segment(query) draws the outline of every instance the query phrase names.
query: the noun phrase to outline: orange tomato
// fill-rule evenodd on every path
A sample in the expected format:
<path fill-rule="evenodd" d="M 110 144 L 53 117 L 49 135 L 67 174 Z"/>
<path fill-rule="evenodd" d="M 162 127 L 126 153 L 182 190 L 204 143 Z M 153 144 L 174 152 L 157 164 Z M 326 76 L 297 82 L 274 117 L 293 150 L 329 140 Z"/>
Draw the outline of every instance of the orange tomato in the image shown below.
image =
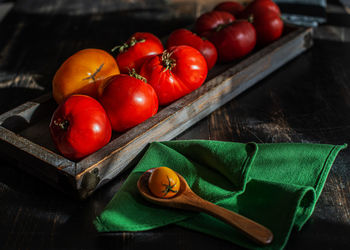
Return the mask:
<path fill-rule="evenodd" d="M 57 103 L 61 103 L 69 96 L 73 94 L 84 94 L 92 97 L 97 98 L 99 84 L 109 77 L 120 73 L 118 66 L 114 58 L 110 54 L 103 50 L 97 49 L 85 49 L 77 52 L 67 59 L 60 67 L 57 71 L 53 79 L 52 86 L 53 92 L 53 96 Z"/>
<path fill-rule="evenodd" d="M 180 181 L 176 173 L 171 169 L 167 167 L 158 167 L 152 171 L 148 181 L 148 186 L 153 195 L 154 195 L 161 198 L 168 198 L 172 197 L 177 194 L 180 188 Z"/>

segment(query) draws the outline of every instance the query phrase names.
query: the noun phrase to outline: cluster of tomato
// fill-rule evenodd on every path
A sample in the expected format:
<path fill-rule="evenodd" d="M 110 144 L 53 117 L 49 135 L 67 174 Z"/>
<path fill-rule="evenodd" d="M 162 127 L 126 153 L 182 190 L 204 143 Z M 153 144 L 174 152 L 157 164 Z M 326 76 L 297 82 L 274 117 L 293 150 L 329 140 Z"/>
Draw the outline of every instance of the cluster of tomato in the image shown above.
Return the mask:
<path fill-rule="evenodd" d="M 197 33 L 212 42 L 217 50 L 218 56 L 218 60 L 222 62 L 228 62 L 243 57 L 253 50 L 256 44 L 265 45 L 277 39 L 281 36 L 283 29 L 283 22 L 280 17 L 281 13 L 279 7 L 271 0 L 255 0 L 246 7 L 237 2 L 224 2 L 217 5 L 213 11 L 204 14 L 199 17 L 196 22 L 195 27 Z"/>
<path fill-rule="evenodd" d="M 244 8 L 241 4 L 234 2 L 225 2 L 220 4 L 212 11 L 204 14 L 197 19 L 195 26 L 196 34 L 186 29 L 179 29 L 170 34 L 165 50 L 160 40 L 151 33 L 139 32 L 132 35 L 123 45 L 115 47 L 112 51 L 118 51 L 116 58 L 105 51 L 98 49 L 84 49 L 71 56 L 60 66 L 53 79 L 53 97 L 59 105 L 52 117 L 50 125 L 51 136 L 59 151 L 66 157 L 73 160 L 79 160 L 106 145 L 111 139 L 112 130 L 119 132 L 125 131 L 144 121 L 157 113 L 159 105 L 167 105 L 198 88 L 203 84 L 207 76 L 208 70 L 214 66 L 217 60 L 222 62 L 231 61 L 244 56 L 250 52 L 257 43 L 265 44 L 277 39 L 282 34 L 283 24 L 280 18 L 280 11 L 276 4 L 270 0 L 256 0 Z"/>

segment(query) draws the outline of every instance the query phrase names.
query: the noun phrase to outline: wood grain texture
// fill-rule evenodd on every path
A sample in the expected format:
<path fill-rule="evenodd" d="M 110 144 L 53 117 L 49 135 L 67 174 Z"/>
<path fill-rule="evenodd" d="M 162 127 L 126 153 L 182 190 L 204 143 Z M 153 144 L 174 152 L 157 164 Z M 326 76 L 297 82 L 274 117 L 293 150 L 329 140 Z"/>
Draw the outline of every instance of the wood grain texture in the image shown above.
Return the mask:
<path fill-rule="evenodd" d="M 13 127 L 8 132 L 5 127 L 0 137 L 5 147 L 8 140 L 11 146 L 18 146 L 21 152 L 25 152 L 36 160 L 41 160 L 50 165 L 64 174 L 76 179 L 76 188 L 79 192 L 81 198 L 85 198 L 98 188 L 116 176 L 131 164 L 150 142 L 165 140 L 170 140 L 230 100 L 235 97 L 284 64 L 301 53 L 312 45 L 311 34 L 311 29 L 306 28 L 292 29 L 277 41 L 263 48 L 259 49 L 239 62 L 215 66 L 206 82 L 201 87 L 164 108 L 151 118 L 124 133 L 119 135 L 103 148 L 76 163 L 65 159 L 52 150 L 52 144 L 49 140 L 49 147 L 45 144 L 50 136 L 47 129 L 50 115 L 53 111 L 53 106 L 45 107 L 51 103 L 47 96 L 36 102 L 29 102 L 0 116 L 0 125 L 7 122 L 15 117 L 21 117 L 28 123 L 28 128 L 22 130 L 19 137 L 13 133 Z M 32 117 L 41 110 L 45 118 L 43 122 L 34 123 Z M 56 185 L 62 185 L 50 179 L 49 183 Z M 24 138 L 27 134 L 28 138 Z"/>
<path fill-rule="evenodd" d="M 350 104 L 348 100 L 350 96 L 349 85 L 350 80 L 348 44 L 331 41 L 317 40 L 311 50 L 292 61 L 263 80 L 258 84 L 228 103 L 181 134 L 175 139 L 211 139 L 244 142 L 254 141 L 273 142 L 312 142 L 341 144 L 350 141 L 350 120 L 348 115 Z M 0 220 L 0 241 L 3 249 L 116 249 L 146 249 L 150 248 L 161 249 L 166 245 L 168 249 L 191 249 L 195 248 L 212 249 L 243 249 L 235 245 L 194 231 L 171 225 L 146 232 L 113 232 L 99 235 L 95 230 L 92 221 L 103 209 L 118 190 L 128 175 L 128 171 L 98 190 L 86 200 L 81 202 L 71 199 L 14 167 L 14 163 L 2 157 L 0 181 Z M 301 231 L 293 230 L 286 249 L 347 249 L 349 245 L 350 224 L 343 215 L 349 213 L 349 174 L 350 154 L 348 149 L 341 152 L 333 166 L 322 194 L 317 204 L 313 215 Z M 271 132 L 280 131 L 276 135 Z"/>
<path fill-rule="evenodd" d="M 209 11 L 217 4 L 223 1 L 219 0 L 143 0 L 121 0 L 117 1 L 111 0 L 95 1 L 87 0 L 83 1 L 79 0 L 33 0 L 29 1 L 21 0 L 17 0 L 15 8 L 18 11 L 29 13 L 63 13 L 73 15 L 81 15 L 90 13 L 103 13 L 115 11 L 123 11 L 127 10 L 129 11 L 142 9 L 145 10 L 151 10 L 168 8 L 174 10 L 169 13 L 172 17 L 188 15 L 188 14 L 192 15 L 193 13 L 197 17 L 204 12 Z M 252 0 L 236 0 L 243 4 L 250 2 Z"/>
<path fill-rule="evenodd" d="M 346 42 L 350 42 L 350 28 L 348 27 L 343 27 L 328 25 L 324 25 L 320 27 L 318 27 L 316 28 L 314 34 L 314 38 L 318 39 L 327 40 L 337 41 Z"/>
<path fill-rule="evenodd" d="M 179 135 L 175 139 L 211 139 L 242 142 L 291 142 L 343 144 L 350 141 L 350 53 L 350 43 L 328 40 L 316 39 L 312 49 L 291 61 L 256 85 L 223 106 Z M 131 170 L 127 170 L 83 201 L 74 200 L 18 168 L 15 162 L 2 155 L 0 166 L 0 249 L 162 249 L 166 246 L 167 250 L 190 249 L 243 249 L 235 245 L 194 231 L 172 225 L 144 232 L 113 232 L 99 235 L 91 222 L 104 208 L 120 188 Z M 0 89 L 0 114 L 49 91 L 50 77 L 61 62 L 76 50 L 89 46 L 108 49 L 137 30 L 150 31 L 158 35 L 166 35 L 170 29 L 186 26 L 191 23 L 191 19 L 174 19 L 161 22 L 148 19 L 152 14 L 137 11 L 130 13 L 107 15 L 88 15 L 79 18 L 63 16 L 55 16 L 49 13 L 45 15 L 26 15 L 22 13 L 11 12 L 0 24 L 0 83 L 7 81 L 6 87 Z M 306 250 L 313 249 L 325 250 L 336 249 L 349 249 L 350 241 L 349 205 L 350 197 L 350 149 L 345 149 L 336 159 L 312 216 L 301 231 L 293 230 L 286 248 Z M 29 74 L 33 75 L 35 82 L 45 90 L 25 88 Z M 15 89 L 10 87 L 12 83 L 17 84 Z M 335 0 L 326 2 L 336 4 Z M 108 35 L 110 40 L 102 39 Z"/>
<path fill-rule="evenodd" d="M 99 48 L 108 51 L 116 45 L 121 43 L 136 31 L 146 31 L 151 32 L 158 36 L 165 36 L 171 30 L 189 25 L 193 20 L 195 15 L 181 16 L 171 18 L 171 9 L 158 9 L 160 10 L 146 11 L 139 10 L 131 11 L 116 11 L 107 13 L 89 14 L 78 16 L 71 16 L 49 12 L 45 14 L 29 14 L 12 10 L 0 24 L 0 110 L 1 114 L 51 90 L 51 82 L 55 72 L 64 60 L 77 51 L 86 48 Z"/>
<path fill-rule="evenodd" d="M 245 142 L 253 141 L 263 143 L 290 142 L 342 144 L 349 141 L 350 120 L 347 114 L 350 107 L 347 98 L 350 94 L 348 80 L 350 76 L 349 65 L 349 52 L 344 52 L 350 43 L 316 40 L 314 46 L 310 51 L 294 60 L 285 67 L 280 69 L 249 90 L 215 112 L 203 121 L 209 123 L 209 133 L 203 133 L 201 139 L 211 139 L 228 141 Z M 350 226 L 348 217 L 349 211 L 350 192 L 349 149 L 347 149 L 338 156 L 329 175 L 322 194 L 316 206 L 313 216 L 300 232 L 294 230 L 286 249 L 312 249 L 316 247 L 322 249 L 347 249 L 350 243 L 350 239 L 346 235 L 350 234 Z M 190 139 L 195 127 L 183 133 L 178 139 Z"/>

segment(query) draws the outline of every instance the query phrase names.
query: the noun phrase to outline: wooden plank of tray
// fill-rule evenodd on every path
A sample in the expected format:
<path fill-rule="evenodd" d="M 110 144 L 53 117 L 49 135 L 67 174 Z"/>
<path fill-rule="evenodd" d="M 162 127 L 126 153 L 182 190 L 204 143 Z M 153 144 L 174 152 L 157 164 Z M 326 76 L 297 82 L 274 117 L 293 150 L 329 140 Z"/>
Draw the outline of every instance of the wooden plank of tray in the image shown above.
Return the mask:
<path fill-rule="evenodd" d="M 74 190 L 81 198 L 85 198 L 98 188 L 116 176 L 133 163 L 149 143 L 155 141 L 170 140 L 224 104 L 238 95 L 281 66 L 312 46 L 312 28 L 295 28 L 277 41 L 263 48 L 237 63 L 233 64 L 216 65 L 211 71 L 207 81 L 198 89 L 159 111 L 156 115 L 112 140 L 108 145 L 78 162 L 72 162 L 49 149 L 34 143 L 9 130 L 2 125 L 12 117 L 20 117 L 30 124 L 33 113 L 49 100 L 51 96 L 46 96 L 34 102 L 28 102 L 0 116 L 0 146 L 11 155 L 22 156 L 28 161 L 33 158 L 36 165 L 41 162 L 46 166 L 45 171 L 38 166 L 24 167 L 30 172 L 62 190 Z M 66 184 L 70 187 L 61 187 Z"/>

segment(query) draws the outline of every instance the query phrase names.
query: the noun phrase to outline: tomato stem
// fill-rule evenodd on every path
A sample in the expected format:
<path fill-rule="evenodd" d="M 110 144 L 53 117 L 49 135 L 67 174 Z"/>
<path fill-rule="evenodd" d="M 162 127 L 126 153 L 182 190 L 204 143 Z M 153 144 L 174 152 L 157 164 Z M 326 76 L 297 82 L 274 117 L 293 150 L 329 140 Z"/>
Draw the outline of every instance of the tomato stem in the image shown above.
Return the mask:
<path fill-rule="evenodd" d="M 250 15 L 249 16 L 247 20 L 248 22 L 252 24 L 254 21 L 254 15 L 252 14 Z"/>
<path fill-rule="evenodd" d="M 176 65 L 176 61 L 173 57 L 172 59 L 171 57 L 173 53 L 173 52 L 170 53 L 166 50 L 164 50 L 164 53 L 163 51 L 161 59 L 163 66 L 166 68 L 162 71 L 165 72 L 167 70 L 171 71 Z"/>
<path fill-rule="evenodd" d="M 138 74 L 134 68 L 130 70 L 129 68 L 129 76 L 130 76 L 145 82 L 146 83 L 147 83 L 147 79 L 144 77 Z"/>
<path fill-rule="evenodd" d="M 138 41 L 135 37 L 131 37 L 131 39 L 129 41 L 124 43 L 124 44 L 117 46 L 114 47 L 110 50 L 113 52 L 117 50 L 120 50 L 117 52 L 121 53 L 125 51 L 129 48 L 137 44 L 138 43 L 142 43 L 146 41 L 147 40 L 143 38 L 139 40 Z"/>
<path fill-rule="evenodd" d="M 215 29 L 216 32 L 218 32 L 230 25 L 233 23 L 229 23 L 227 24 L 219 24 Z"/>

